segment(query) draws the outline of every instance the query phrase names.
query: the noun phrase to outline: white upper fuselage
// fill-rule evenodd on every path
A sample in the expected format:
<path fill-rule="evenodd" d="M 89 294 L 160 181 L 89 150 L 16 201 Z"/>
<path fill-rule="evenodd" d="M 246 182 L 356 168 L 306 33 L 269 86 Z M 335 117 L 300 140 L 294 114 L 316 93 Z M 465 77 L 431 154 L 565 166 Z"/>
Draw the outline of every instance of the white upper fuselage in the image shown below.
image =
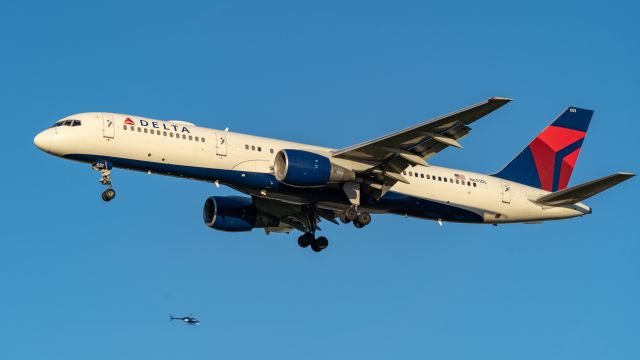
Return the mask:
<path fill-rule="evenodd" d="M 83 113 L 70 116 L 62 120 L 80 120 L 80 125 L 51 127 L 38 134 L 34 141 L 39 148 L 54 155 L 90 163 L 103 160 L 112 162 L 118 167 L 226 184 L 252 195 L 300 203 L 305 202 L 305 192 L 314 193 L 312 189 L 287 189 L 297 191 L 285 191 L 273 176 L 274 159 L 279 150 L 286 149 L 304 150 L 327 156 L 334 163 L 356 171 L 366 170 L 371 164 L 330 157 L 333 149 L 201 127 L 185 122 L 153 120 L 136 116 L 107 113 Z M 543 190 L 507 181 L 484 174 L 435 166 L 414 166 L 406 169 L 404 176 L 410 183 L 397 182 L 389 192 L 412 202 L 434 204 L 465 210 L 478 215 L 478 222 L 491 223 L 520 222 L 533 222 L 579 216 L 592 212 L 588 206 L 580 204 L 558 207 L 545 207 L 530 201 L 548 193 Z M 437 210 L 420 215 L 398 207 L 388 207 L 383 201 L 379 207 L 376 203 L 361 204 L 361 207 L 371 212 L 389 212 L 435 219 L 441 218 Z M 317 203 L 318 207 L 337 210 L 348 204 L 348 198 L 320 198 L 309 200 Z M 336 187 L 335 194 L 340 194 L 340 188 Z M 446 217 L 442 220 L 457 221 Z"/>

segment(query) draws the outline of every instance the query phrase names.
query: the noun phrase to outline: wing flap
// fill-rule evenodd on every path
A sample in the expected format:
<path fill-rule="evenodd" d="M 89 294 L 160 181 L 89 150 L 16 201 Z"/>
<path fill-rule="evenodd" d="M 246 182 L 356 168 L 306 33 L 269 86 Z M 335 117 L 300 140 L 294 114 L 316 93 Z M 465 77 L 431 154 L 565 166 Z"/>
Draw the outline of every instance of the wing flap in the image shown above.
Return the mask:
<path fill-rule="evenodd" d="M 550 206 L 560 206 L 574 204 L 582 201 L 610 188 L 634 176 L 636 174 L 619 172 L 599 179 L 594 180 L 578 185 L 559 191 L 548 194 L 534 200 L 538 204 Z"/>

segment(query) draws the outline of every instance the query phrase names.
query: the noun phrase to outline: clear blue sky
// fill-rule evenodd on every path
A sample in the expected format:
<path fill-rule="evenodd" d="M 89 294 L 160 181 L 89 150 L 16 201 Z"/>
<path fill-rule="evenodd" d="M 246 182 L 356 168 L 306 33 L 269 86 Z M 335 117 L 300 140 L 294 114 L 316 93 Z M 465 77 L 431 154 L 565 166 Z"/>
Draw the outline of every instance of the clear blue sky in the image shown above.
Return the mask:
<path fill-rule="evenodd" d="M 201 208 L 206 196 L 234 193 L 202 183 L 117 170 L 113 173 L 118 196 L 111 204 L 102 203 L 97 175 L 89 166 L 52 157 L 33 147 L 32 136 L 59 118 L 83 111 L 111 111 L 164 119 L 181 119 L 208 126 L 335 147 L 348 146 L 497 95 L 517 100 L 477 123 L 462 150 L 448 149 L 434 158 L 432 163 L 490 173 L 498 170 L 558 113 L 571 104 L 596 110 L 571 185 L 622 170 L 638 172 L 639 39 L 638 5 L 632 2 L 575 1 L 501 2 L 243 2 L 140 2 L 126 1 L 28 2 L 6 1 L 0 4 L 0 97 L 2 105 L 0 248 L 0 358 L 5 359 L 351 359 L 640 359 L 640 243 L 637 230 L 638 178 L 588 201 L 595 211 L 588 217 L 539 225 L 493 226 L 444 224 L 392 216 L 376 216 L 370 226 L 360 231 L 351 226 L 323 225 L 332 246 L 320 255 L 298 248 L 295 235 L 229 234 L 210 230 L 201 223 Z M 193 312 L 203 321 L 198 328 L 169 322 L 167 315 Z"/>

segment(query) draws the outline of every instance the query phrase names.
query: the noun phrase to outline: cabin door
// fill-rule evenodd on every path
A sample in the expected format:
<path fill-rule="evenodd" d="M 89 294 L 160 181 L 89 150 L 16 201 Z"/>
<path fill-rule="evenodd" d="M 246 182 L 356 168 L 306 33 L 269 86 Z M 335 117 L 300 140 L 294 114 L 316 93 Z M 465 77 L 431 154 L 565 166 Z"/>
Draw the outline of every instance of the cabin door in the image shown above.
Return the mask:
<path fill-rule="evenodd" d="M 511 188 L 510 184 L 504 181 L 501 181 L 502 191 L 502 202 L 505 203 L 510 203 L 511 201 Z"/>
<path fill-rule="evenodd" d="M 113 116 L 112 114 L 102 114 L 103 122 L 103 137 L 106 138 L 114 138 L 115 132 L 115 126 Z"/>
<path fill-rule="evenodd" d="M 217 133 L 216 131 L 216 154 L 222 156 L 226 156 L 227 154 L 227 132 L 222 131 L 218 131 Z"/>

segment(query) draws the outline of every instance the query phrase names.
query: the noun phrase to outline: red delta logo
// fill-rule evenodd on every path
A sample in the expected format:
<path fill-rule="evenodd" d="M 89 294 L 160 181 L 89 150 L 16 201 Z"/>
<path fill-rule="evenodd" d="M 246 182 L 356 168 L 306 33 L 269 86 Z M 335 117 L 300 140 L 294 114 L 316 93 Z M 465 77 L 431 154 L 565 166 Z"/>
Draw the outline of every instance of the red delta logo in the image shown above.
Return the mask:
<path fill-rule="evenodd" d="M 125 125 L 135 125 L 135 124 L 130 118 L 126 118 L 124 122 Z"/>
<path fill-rule="evenodd" d="M 531 150 L 542 188 L 548 191 L 555 191 L 562 190 L 566 188 L 578 157 L 586 132 L 552 125 L 544 130 L 530 145 Z"/>

